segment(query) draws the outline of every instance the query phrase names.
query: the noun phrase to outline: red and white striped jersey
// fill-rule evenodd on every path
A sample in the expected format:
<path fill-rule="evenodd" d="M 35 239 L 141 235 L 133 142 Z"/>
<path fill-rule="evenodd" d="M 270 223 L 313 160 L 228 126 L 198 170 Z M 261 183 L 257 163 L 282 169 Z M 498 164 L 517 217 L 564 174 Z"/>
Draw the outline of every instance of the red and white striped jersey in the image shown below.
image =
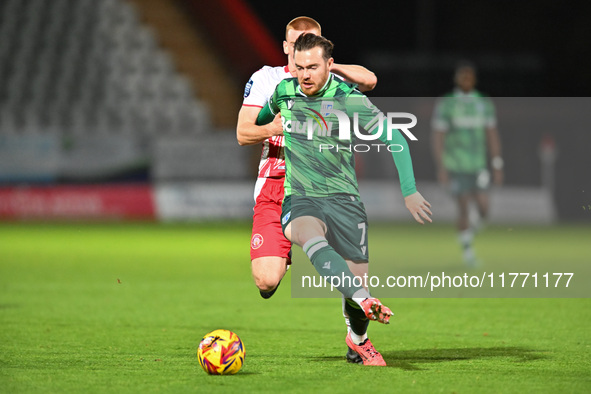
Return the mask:
<path fill-rule="evenodd" d="M 273 93 L 277 85 L 281 80 L 292 77 L 287 66 L 276 67 L 265 66 L 252 75 L 245 87 L 243 105 L 257 107 L 261 108 L 265 106 L 268 100 Z M 274 136 L 264 141 L 258 175 L 259 178 L 279 178 L 285 176 L 284 143 L 284 136 Z"/>

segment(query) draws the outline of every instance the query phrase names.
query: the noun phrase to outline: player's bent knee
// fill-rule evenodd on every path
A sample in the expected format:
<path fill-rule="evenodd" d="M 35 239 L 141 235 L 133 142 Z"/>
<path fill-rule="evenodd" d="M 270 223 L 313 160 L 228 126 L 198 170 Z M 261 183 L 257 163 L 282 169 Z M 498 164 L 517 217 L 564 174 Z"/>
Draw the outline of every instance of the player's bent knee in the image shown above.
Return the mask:
<path fill-rule="evenodd" d="M 268 278 L 256 279 L 255 277 L 255 283 L 258 289 L 262 291 L 267 292 L 271 291 L 277 287 L 279 283 L 279 280 L 271 280 Z"/>
<path fill-rule="evenodd" d="M 269 291 L 275 289 L 286 272 L 287 262 L 285 258 L 269 256 L 270 257 L 265 257 L 254 259 L 251 264 L 253 278 L 257 287 L 263 291 Z"/>
<path fill-rule="evenodd" d="M 281 280 L 283 276 L 277 273 L 273 273 L 265 272 L 261 273 L 258 275 L 253 272 L 253 275 L 256 286 L 262 291 L 270 291 L 276 288 Z"/>

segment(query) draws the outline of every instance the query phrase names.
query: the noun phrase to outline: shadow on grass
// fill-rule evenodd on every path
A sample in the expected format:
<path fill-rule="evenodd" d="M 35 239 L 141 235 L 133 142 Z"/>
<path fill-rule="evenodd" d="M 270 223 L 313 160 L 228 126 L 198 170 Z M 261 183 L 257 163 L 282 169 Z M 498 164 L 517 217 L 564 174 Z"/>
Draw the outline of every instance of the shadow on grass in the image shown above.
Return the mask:
<path fill-rule="evenodd" d="M 483 348 L 480 347 L 476 348 L 438 349 L 424 349 L 382 352 L 384 358 L 388 367 L 406 370 L 421 370 L 420 364 L 440 363 L 442 362 L 472 360 L 491 358 L 512 358 L 514 362 L 526 362 L 546 358 L 546 356 L 539 354 L 539 350 L 530 349 L 518 347 L 499 347 Z M 312 359 L 315 361 L 344 361 L 344 357 L 318 357 Z"/>
<path fill-rule="evenodd" d="M 244 371 L 239 371 L 239 372 L 233 375 L 222 375 L 225 376 L 234 376 L 239 377 L 244 376 L 255 375 L 259 375 L 262 373 L 258 372 Z M 220 376 L 222 376 L 221 374 Z"/>

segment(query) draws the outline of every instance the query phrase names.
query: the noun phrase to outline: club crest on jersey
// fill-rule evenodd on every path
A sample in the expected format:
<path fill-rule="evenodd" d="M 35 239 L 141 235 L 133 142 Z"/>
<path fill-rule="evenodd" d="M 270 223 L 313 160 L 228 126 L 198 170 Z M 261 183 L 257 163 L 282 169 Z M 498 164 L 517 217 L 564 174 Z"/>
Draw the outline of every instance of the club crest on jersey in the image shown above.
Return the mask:
<path fill-rule="evenodd" d="M 245 86 L 244 95 L 245 98 L 249 96 L 251 91 L 251 89 L 253 85 L 253 81 L 254 80 L 250 79 Z"/>
<path fill-rule="evenodd" d="M 261 247 L 264 242 L 263 236 L 257 233 L 252 236 L 251 243 L 251 248 L 255 250 Z"/>
<path fill-rule="evenodd" d="M 322 116 L 328 116 L 331 114 L 331 110 L 335 107 L 334 106 L 333 102 L 327 101 L 322 101 L 321 104 L 321 111 Z"/>

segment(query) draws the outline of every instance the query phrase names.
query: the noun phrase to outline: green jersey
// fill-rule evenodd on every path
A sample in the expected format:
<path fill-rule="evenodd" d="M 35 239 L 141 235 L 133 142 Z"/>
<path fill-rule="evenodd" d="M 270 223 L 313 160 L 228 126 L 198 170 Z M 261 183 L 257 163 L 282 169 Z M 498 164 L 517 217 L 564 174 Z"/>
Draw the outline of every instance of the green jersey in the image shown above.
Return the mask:
<path fill-rule="evenodd" d="M 408 145 L 398 130 L 393 130 L 389 139 L 386 131 L 387 123 L 383 114 L 370 102 L 368 98 L 356 89 L 356 85 L 345 82 L 338 77 L 331 74 L 324 87 L 314 96 L 308 97 L 301 90 L 296 78 L 285 79 L 278 84 L 266 107 L 261 111 L 257 120 L 258 124 L 268 123 L 276 113 L 281 113 L 285 142 L 285 157 L 286 167 L 285 196 L 326 197 L 341 194 L 359 196 L 358 185 L 355 173 L 355 135 L 351 130 L 357 126 L 374 135 L 381 133 L 379 137 L 384 143 L 396 145 L 394 157 L 399 174 L 403 195 L 406 196 L 416 192 L 414 176 Z"/>
<path fill-rule="evenodd" d="M 492 127 L 496 127 L 495 109 L 491 100 L 476 91 L 466 93 L 456 90 L 450 94 L 443 97 L 436 106 L 433 118 L 433 127 L 436 132 L 442 132 L 446 133 L 444 149 L 442 158 L 444 167 L 450 171 L 462 173 L 475 173 L 487 168 L 486 129 Z"/>

